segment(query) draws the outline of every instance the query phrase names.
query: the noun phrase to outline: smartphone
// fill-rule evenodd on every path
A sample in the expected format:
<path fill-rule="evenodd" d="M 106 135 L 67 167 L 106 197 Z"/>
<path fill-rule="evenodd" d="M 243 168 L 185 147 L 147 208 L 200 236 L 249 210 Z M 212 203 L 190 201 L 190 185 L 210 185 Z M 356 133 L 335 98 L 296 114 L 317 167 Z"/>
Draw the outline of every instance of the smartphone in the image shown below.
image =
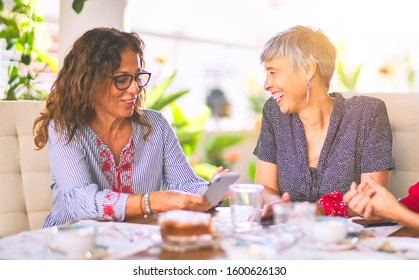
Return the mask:
<path fill-rule="evenodd" d="M 228 190 L 229 186 L 235 183 L 239 177 L 239 173 L 235 172 L 229 172 L 225 173 L 222 173 L 215 175 L 213 179 L 211 181 L 208 188 L 204 194 L 204 195 L 212 206 L 214 207 L 219 205 L 222 201 L 223 196 L 228 192 Z"/>
<path fill-rule="evenodd" d="M 362 225 L 365 227 L 373 227 L 388 226 L 397 225 L 397 223 L 392 221 L 381 219 L 383 220 L 376 220 L 358 219 L 353 219 L 352 221 L 355 223 Z"/>

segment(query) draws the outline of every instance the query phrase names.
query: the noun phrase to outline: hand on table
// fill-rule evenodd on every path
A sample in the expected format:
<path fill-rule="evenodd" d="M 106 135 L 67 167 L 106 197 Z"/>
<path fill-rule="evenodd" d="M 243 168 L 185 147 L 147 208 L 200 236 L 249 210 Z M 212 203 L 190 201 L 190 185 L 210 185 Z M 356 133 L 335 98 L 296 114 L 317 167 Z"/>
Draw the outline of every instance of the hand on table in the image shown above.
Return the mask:
<path fill-rule="evenodd" d="M 285 192 L 281 198 L 281 196 L 268 193 L 264 193 L 264 204 L 261 211 L 261 216 L 262 218 L 267 217 L 272 215 L 273 210 L 273 205 L 284 202 L 290 202 L 291 200 L 289 193 Z"/>
<path fill-rule="evenodd" d="M 172 210 L 182 210 L 203 211 L 211 210 L 211 206 L 205 197 L 192 194 L 174 191 L 165 191 L 163 192 L 154 192 L 150 194 L 150 206 L 153 213 L 157 213 L 164 212 Z"/>

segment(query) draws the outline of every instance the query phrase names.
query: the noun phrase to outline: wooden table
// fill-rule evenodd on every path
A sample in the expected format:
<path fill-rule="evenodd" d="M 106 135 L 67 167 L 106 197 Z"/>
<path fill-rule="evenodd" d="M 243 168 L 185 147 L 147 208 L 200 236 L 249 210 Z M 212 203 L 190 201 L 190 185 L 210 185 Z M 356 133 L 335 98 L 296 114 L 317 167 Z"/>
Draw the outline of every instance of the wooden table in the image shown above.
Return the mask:
<path fill-rule="evenodd" d="M 401 237 L 412 237 L 419 238 L 419 231 L 405 227 L 402 227 L 402 228 L 395 232 L 390 235 L 390 236 Z"/>
<path fill-rule="evenodd" d="M 159 247 L 155 247 L 145 252 L 135 255 L 130 258 L 135 259 L 170 260 L 178 259 L 179 260 L 205 260 L 226 259 L 226 255 L 222 249 L 206 249 L 194 250 L 183 252 L 175 252 L 164 250 Z M 419 238 L 419 231 L 414 230 L 406 227 L 402 227 L 402 228 L 391 234 L 389 236 L 402 237 L 412 237 Z M 138 220 L 131 220 L 127 222 L 147 224 L 157 224 L 157 217 L 151 217 L 146 220 L 142 219 Z"/>

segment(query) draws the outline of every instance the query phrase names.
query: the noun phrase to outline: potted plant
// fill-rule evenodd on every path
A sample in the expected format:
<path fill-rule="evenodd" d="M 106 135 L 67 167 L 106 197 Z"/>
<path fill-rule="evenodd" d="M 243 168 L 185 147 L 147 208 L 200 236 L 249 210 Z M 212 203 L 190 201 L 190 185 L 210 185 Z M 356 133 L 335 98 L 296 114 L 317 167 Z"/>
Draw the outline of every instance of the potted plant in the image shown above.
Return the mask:
<path fill-rule="evenodd" d="M 50 67 L 52 71 L 56 71 L 58 66 L 57 60 L 38 48 L 36 44 L 35 36 L 38 29 L 43 21 L 43 18 L 37 15 L 31 1 L 23 0 L 13 0 L 5 4 L 3 0 L 0 0 L 0 22 L 1 20 L 0 36 L 5 42 L 5 48 L 10 54 L 10 63 L 8 67 L 7 83 L 4 94 L 4 99 L 8 100 L 25 99 L 43 99 L 47 93 L 37 87 L 37 83 L 36 79 L 37 75 L 48 67 Z"/>
<path fill-rule="evenodd" d="M 37 76 L 48 67 L 55 73 L 58 67 L 58 63 L 56 59 L 51 56 L 45 51 L 41 50 L 36 43 L 36 36 L 44 21 L 42 17 L 36 14 L 35 10 L 34 1 L 28 0 L 12 0 L 8 1 L 0 0 L 0 39 L 3 39 L 5 43 L 5 49 L 10 55 L 10 62 L 7 72 L 7 82 L 5 90 L 2 94 L 4 99 L 8 100 L 25 99 L 44 99 L 47 93 L 37 86 Z M 73 0 L 72 8 L 75 12 L 80 13 L 83 8 L 85 0 Z"/>

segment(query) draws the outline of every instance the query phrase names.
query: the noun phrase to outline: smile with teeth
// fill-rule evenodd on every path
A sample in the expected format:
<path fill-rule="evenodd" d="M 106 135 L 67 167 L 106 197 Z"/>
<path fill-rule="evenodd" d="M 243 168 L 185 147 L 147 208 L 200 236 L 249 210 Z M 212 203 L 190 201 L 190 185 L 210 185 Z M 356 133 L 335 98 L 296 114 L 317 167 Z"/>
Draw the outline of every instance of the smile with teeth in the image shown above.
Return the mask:
<path fill-rule="evenodd" d="M 279 103 L 281 101 L 284 94 L 283 92 L 277 92 L 279 93 L 275 93 L 272 95 L 276 102 Z"/>
<path fill-rule="evenodd" d="M 123 102 L 131 105 L 135 104 L 136 100 L 137 99 L 130 99 L 128 100 L 122 100 Z"/>

